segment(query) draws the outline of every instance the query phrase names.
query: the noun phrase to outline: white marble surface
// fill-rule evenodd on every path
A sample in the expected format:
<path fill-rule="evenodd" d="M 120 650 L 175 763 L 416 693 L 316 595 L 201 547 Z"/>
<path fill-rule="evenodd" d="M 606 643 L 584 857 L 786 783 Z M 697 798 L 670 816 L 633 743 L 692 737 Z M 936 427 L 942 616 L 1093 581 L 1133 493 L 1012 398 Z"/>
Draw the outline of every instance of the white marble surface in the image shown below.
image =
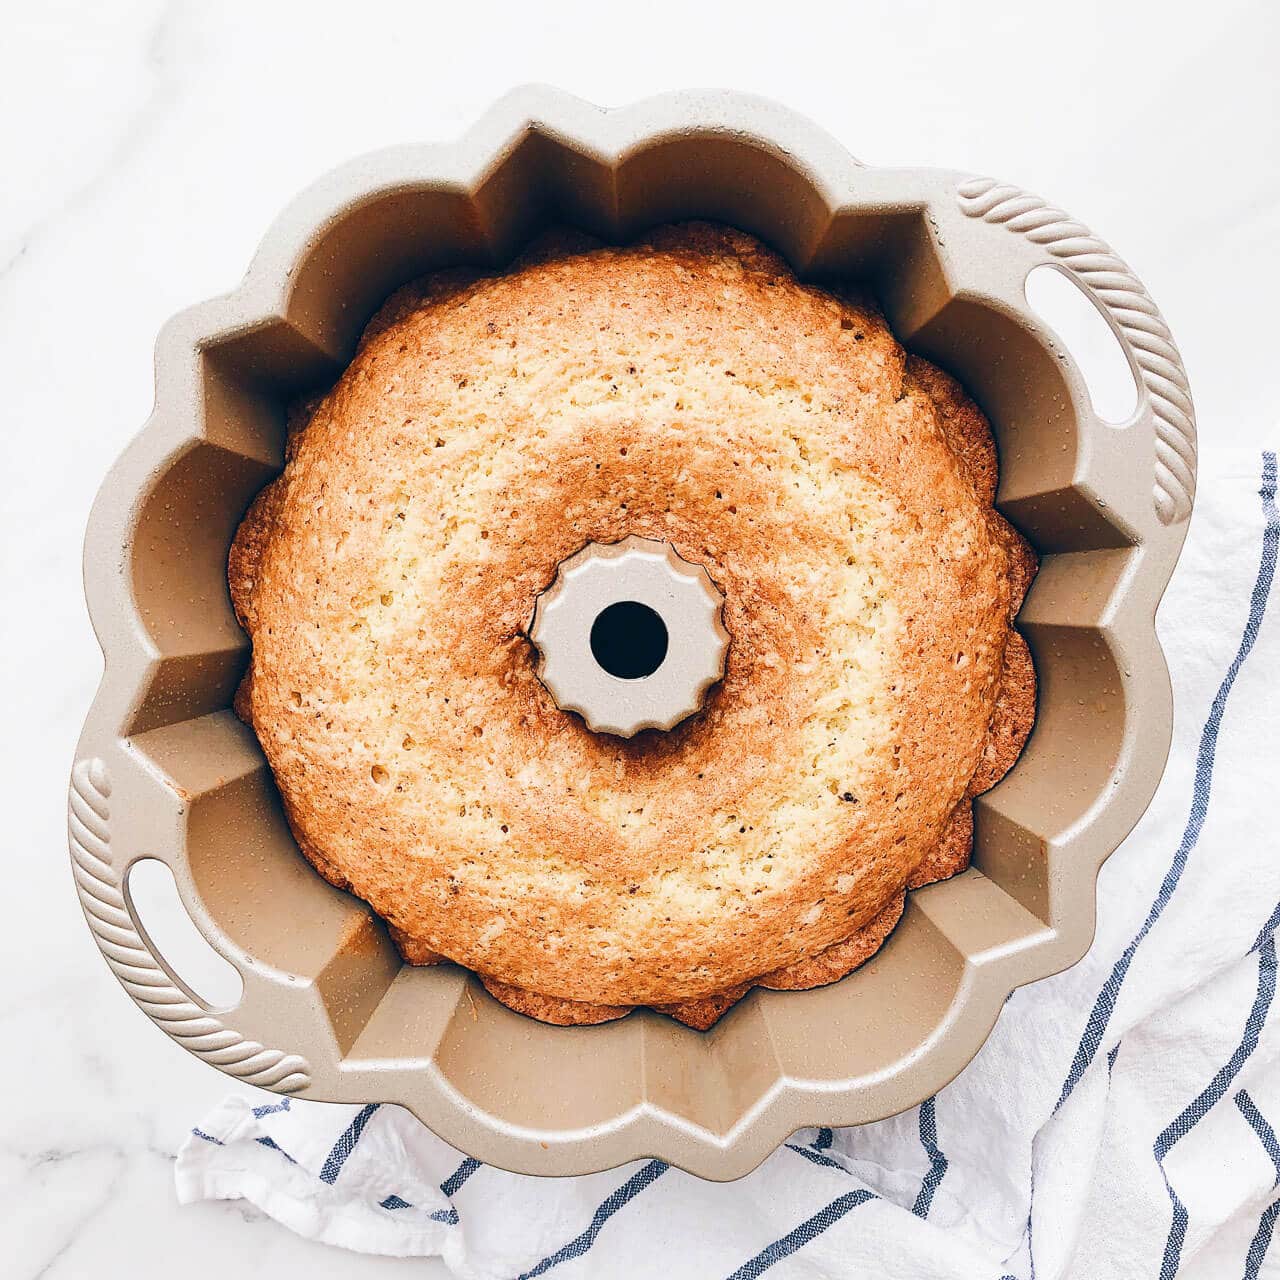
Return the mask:
<path fill-rule="evenodd" d="M 890 1 L 837 6 L 644 4 L 315 5 L 134 3 L 21 5 L 4 0 L 0 66 L 0 356 L 4 607 L 0 705 L 13 732 L 2 741 L 8 916 L 0 941 L 6 983 L 0 993 L 0 1237 L 6 1277 L 163 1276 L 179 1267 L 192 1280 L 242 1266 L 281 1276 L 443 1275 L 438 1265 L 351 1257 L 303 1242 L 239 1205 L 176 1206 L 170 1181 L 173 1154 L 188 1128 L 228 1085 L 149 1026 L 110 977 L 83 927 L 67 869 L 62 812 L 72 749 L 101 667 L 80 597 L 79 560 L 84 517 L 103 472 L 149 412 L 152 338 L 171 312 L 234 285 L 271 217 L 297 190 L 330 166 L 375 145 L 453 136 L 512 84 L 541 79 L 609 104 L 672 87 L 717 83 L 765 93 L 812 115 L 868 161 L 945 165 L 996 174 L 1048 195 L 1110 239 L 1149 285 L 1179 338 L 1197 395 L 1203 450 L 1257 443 L 1276 417 L 1273 299 L 1280 288 L 1280 100 L 1275 83 L 1280 37 L 1271 5 L 1091 2 L 1062 7 Z"/>

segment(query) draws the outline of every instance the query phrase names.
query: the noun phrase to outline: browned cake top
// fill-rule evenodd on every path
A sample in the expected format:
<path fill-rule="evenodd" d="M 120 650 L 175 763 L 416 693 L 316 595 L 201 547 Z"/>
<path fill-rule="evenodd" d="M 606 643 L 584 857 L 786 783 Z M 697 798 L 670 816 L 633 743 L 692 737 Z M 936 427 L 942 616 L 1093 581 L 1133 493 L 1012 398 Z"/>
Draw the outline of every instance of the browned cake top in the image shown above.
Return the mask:
<path fill-rule="evenodd" d="M 798 283 L 780 260 L 744 234 L 702 225 L 668 229 L 628 248 L 554 254 L 494 277 L 444 275 L 389 302 L 341 380 L 291 442 L 289 463 L 245 518 L 231 556 L 232 598 L 254 646 L 241 707 L 258 732 L 302 848 L 324 873 L 369 900 L 412 958 L 450 957 L 519 992 L 616 1006 L 700 1000 L 820 955 L 884 914 L 935 848 L 982 766 L 993 780 L 1012 758 L 990 730 L 1011 623 L 1033 560 L 993 508 L 996 457 L 985 421 L 950 378 L 905 354 L 874 309 Z M 540 685 L 525 628 L 558 563 L 589 542 L 613 543 L 631 533 L 667 541 L 717 583 L 731 640 L 725 676 L 699 713 L 673 730 L 623 740 L 590 732 Z"/>

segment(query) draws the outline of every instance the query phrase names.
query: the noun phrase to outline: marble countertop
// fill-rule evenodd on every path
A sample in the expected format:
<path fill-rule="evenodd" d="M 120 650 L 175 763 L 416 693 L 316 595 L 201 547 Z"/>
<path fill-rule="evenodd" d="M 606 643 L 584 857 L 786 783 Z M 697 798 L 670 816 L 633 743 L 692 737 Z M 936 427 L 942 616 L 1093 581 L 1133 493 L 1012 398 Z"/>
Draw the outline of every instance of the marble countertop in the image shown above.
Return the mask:
<path fill-rule="evenodd" d="M 64 829 L 65 786 L 75 740 L 102 666 L 81 598 L 79 560 L 85 517 L 101 476 L 150 411 L 153 337 L 169 314 L 234 286 L 270 220 L 295 192 L 331 166 L 374 146 L 455 136 L 508 87 L 539 79 L 611 105 L 677 86 L 719 84 L 764 93 L 811 115 L 867 161 L 945 166 L 998 175 L 1052 198 L 1110 240 L 1149 286 L 1179 339 L 1196 390 L 1203 451 L 1258 444 L 1275 418 L 1272 300 L 1280 286 L 1280 92 L 1276 88 L 1277 20 L 1265 5 L 1226 0 L 1209 7 L 1098 1 L 1034 13 L 1035 6 L 871 2 L 830 11 L 796 2 L 784 10 L 648 2 L 642 13 L 596 5 L 406 5 L 164 4 L 138 0 L 106 6 L 68 3 L 11 10 L 0 52 L 0 149 L 6 180 L 0 207 L 0 360 L 6 399 L 2 441 L 3 707 L 19 733 L 3 742 L 7 887 L 15 908 L 0 937 L 8 981 L 1 996 L 0 1233 L 9 1277 L 212 1275 L 244 1267 L 279 1276 L 444 1275 L 440 1264 L 356 1257 L 302 1241 L 242 1204 L 176 1206 L 172 1185 L 173 1154 L 194 1122 L 231 1087 L 226 1080 L 156 1032 L 115 984 L 84 928 L 67 869 Z"/>

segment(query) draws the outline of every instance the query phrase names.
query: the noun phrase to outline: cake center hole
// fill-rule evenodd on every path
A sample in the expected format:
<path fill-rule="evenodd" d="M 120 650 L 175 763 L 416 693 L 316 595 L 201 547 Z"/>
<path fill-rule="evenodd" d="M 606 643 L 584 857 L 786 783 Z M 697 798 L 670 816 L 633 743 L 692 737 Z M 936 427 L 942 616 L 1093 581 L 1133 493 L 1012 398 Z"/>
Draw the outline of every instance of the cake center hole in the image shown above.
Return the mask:
<path fill-rule="evenodd" d="M 590 641 L 591 652 L 601 667 L 612 676 L 623 679 L 640 679 L 653 674 L 663 663 L 668 651 L 668 631 L 660 615 L 647 605 L 634 601 L 619 601 L 605 608 L 596 618 L 591 628 Z"/>

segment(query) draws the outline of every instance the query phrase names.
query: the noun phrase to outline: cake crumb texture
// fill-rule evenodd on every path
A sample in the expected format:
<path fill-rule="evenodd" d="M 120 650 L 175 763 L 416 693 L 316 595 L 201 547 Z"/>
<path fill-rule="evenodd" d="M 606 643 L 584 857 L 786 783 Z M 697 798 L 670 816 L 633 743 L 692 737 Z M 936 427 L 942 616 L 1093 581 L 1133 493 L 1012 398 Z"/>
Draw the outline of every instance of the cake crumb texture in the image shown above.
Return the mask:
<path fill-rule="evenodd" d="M 497 999 L 547 1022 L 603 1021 L 645 1004 L 706 1027 L 754 984 L 791 989 L 834 980 L 875 952 L 902 913 L 904 890 L 964 868 L 972 842 L 971 798 L 1012 766 L 1035 718 L 1035 669 L 1012 620 L 1036 568 L 1030 548 L 993 508 L 998 466 L 989 425 L 953 378 L 904 351 L 870 303 L 799 283 L 782 260 L 748 235 L 708 224 L 683 224 L 619 249 L 574 240 L 544 243 L 502 275 L 446 272 L 397 292 L 374 320 L 337 386 L 298 415 L 282 474 L 253 503 L 230 550 L 229 586 L 253 653 L 236 709 L 256 729 L 302 851 L 329 880 L 369 901 L 412 963 L 454 961 L 477 972 Z M 526 632 L 536 599 L 568 555 L 631 535 L 664 540 L 708 572 L 722 594 L 730 644 L 725 675 L 696 714 L 673 730 L 622 739 L 592 733 L 540 685 Z"/>

